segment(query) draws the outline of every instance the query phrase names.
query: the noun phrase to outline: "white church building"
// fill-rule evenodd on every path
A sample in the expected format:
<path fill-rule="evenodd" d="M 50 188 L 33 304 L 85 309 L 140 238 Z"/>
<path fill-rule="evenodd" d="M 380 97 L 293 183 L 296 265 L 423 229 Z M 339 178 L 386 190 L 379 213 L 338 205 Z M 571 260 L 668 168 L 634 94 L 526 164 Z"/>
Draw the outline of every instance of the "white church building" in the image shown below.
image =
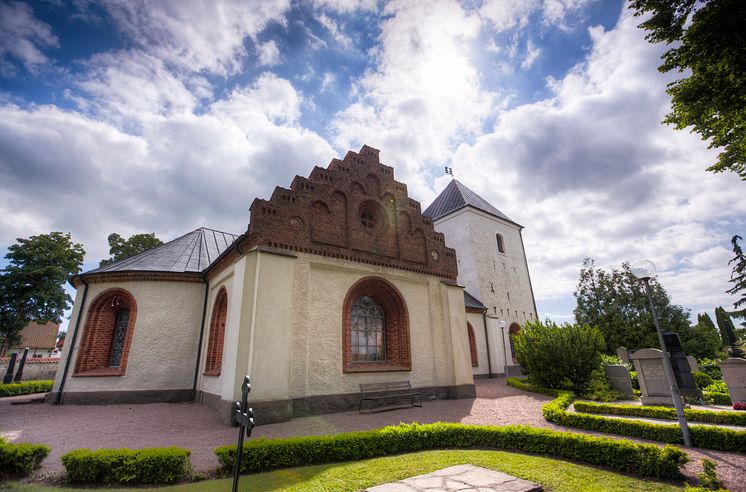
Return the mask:
<path fill-rule="evenodd" d="M 522 227 L 454 179 L 425 211 L 407 193 L 407 185 L 394 179 L 394 168 L 380 163 L 378 150 L 364 145 L 359 153 L 348 152 L 344 159 L 333 159 L 326 168 L 315 167 L 307 177 L 296 176 L 288 188 L 277 187 L 270 198 L 253 200 L 248 230 L 239 236 L 202 227 L 153 250 L 76 276 L 71 280 L 77 291 L 66 342 L 53 390 L 47 398 L 53 403 L 76 404 L 197 401 L 214 408 L 223 422 L 230 422 L 231 403 L 239 398 L 244 374 L 252 377 L 251 403 L 261 424 L 300 416 L 353 409 L 359 405 L 359 384 L 407 380 L 427 398 L 474 398 L 474 377 L 501 376 L 516 369 L 509 333 L 518 331 L 521 325 L 537 316 L 521 234 Z"/>

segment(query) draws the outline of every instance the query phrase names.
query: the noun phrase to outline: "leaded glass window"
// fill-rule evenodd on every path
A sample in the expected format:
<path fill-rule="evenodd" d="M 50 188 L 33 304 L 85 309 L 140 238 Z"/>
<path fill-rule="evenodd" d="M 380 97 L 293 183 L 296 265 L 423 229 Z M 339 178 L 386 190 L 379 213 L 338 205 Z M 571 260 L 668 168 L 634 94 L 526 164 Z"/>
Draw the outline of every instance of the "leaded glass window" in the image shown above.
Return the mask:
<path fill-rule="evenodd" d="M 119 367 L 121 361 L 129 318 L 129 309 L 120 309 L 117 313 L 113 340 L 109 363 L 109 367 Z"/>
<path fill-rule="evenodd" d="M 351 352 L 353 361 L 385 361 L 385 343 L 384 336 L 385 318 L 383 309 L 374 299 L 368 296 L 362 296 L 353 303 L 351 315 Z"/>

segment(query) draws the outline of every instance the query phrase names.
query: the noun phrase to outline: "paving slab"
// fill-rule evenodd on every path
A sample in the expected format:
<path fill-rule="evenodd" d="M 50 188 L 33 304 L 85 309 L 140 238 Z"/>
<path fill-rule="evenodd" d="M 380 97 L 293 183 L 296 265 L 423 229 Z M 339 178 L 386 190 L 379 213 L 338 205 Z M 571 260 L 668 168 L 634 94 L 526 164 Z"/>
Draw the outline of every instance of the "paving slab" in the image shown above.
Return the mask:
<path fill-rule="evenodd" d="M 504 473 L 468 464 L 449 467 L 430 473 L 409 478 L 402 481 L 383 484 L 366 490 L 370 492 L 430 492 L 441 491 L 445 492 L 456 491 L 466 492 L 471 491 L 485 492 L 489 491 L 506 492 L 539 492 L 543 490 L 539 485 Z"/>

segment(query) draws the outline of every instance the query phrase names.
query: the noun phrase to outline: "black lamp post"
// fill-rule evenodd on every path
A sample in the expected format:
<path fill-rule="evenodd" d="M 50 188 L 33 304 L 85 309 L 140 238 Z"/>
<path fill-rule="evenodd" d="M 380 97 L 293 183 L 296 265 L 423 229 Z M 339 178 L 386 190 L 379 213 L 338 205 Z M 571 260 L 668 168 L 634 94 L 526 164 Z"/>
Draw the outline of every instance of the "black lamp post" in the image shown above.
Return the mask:
<path fill-rule="evenodd" d="M 669 356 L 656 310 L 653 302 L 652 291 L 649 281 L 655 274 L 655 266 L 650 260 L 642 260 L 631 265 L 631 270 L 634 276 L 644 284 L 654 321 L 663 354 L 663 365 L 666 378 L 669 385 L 672 398 L 681 430 L 684 442 L 687 447 L 692 447 L 692 443 L 679 390 L 675 380 Z"/>

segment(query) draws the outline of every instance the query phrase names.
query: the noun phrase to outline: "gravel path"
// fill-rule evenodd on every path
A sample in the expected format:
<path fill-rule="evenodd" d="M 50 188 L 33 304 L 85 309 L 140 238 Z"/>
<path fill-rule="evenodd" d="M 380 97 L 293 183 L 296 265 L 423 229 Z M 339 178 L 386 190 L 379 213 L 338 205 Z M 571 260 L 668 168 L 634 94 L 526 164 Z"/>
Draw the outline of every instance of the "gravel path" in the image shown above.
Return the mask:
<path fill-rule="evenodd" d="M 0 432 L 12 441 L 46 443 L 52 447 L 52 452 L 35 476 L 39 478 L 63 472 L 59 457 L 67 451 L 82 447 L 123 447 L 134 448 L 174 445 L 192 450 L 192 463 L 197 470 L 208 471 L 219 466 L 212 449 L 219 445 L 235 443 L 237 430 L 220 424 L 213 413 L 204 406 L 196 404 L 158 404 L 91 406 L 65 405 L 59 407 L 41 404 L 27 405 L 10 405 L 11 398 L 0 399 Z M 423 408 L 407 408 L 362 415 L 355 411 L 301 418 L 288 422 L 261 426 L 254 429 L 253 437 L 278 437 L 327 434 L 375 428 L 406 422 L 427 423 L 441 421 L 496 425 L 521 424 L 566 431 L 570 430 L 544 421 L 540 407 L 552 398 L 507 387 L 504 379 L 479 379 L 477 383 L 477 398 L 473 400 L 444 400 L 423 402 Z M 684 473 L 693 477 L 702 470 L 698 460 L 706 457 L 718 463 L 718 474 L 732 491 L 746 491 L 746 455 L 693 449 L 687 451 L 692 459 Z M 602 435 L 598 433 L 578 431 L 585 434 Z"/>

